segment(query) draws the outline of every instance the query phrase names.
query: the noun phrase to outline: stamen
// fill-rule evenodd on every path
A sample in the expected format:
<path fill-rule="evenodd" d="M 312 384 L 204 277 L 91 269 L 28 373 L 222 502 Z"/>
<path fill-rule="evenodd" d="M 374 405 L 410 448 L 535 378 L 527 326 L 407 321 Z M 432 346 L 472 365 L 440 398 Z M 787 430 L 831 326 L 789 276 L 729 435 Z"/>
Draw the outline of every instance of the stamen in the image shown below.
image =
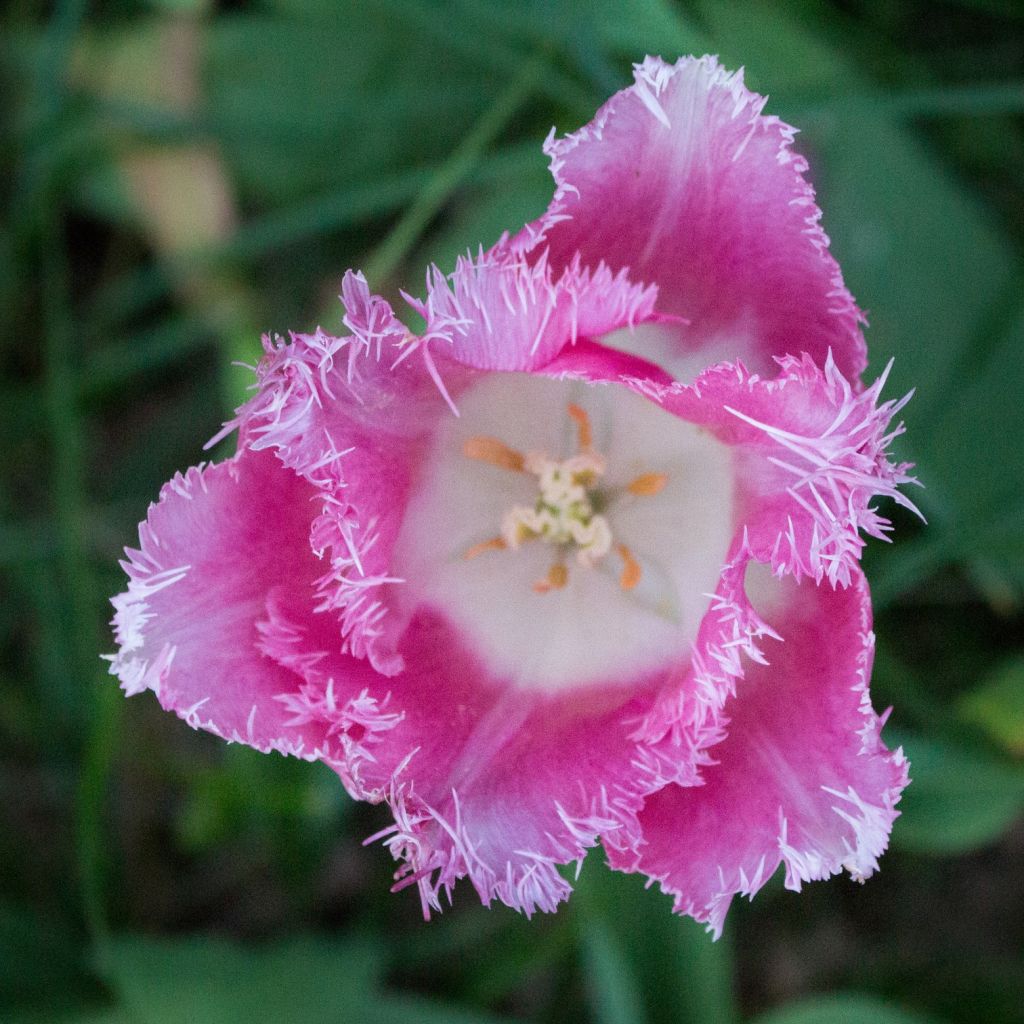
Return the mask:
<path fill-rule="evenodd" d="M 506 549 L 508 546 L 505 540 L 499 536 L 490 539 L 477 544 L 468 549 L 463 555 L 463 559 L 467 561 L 471 560 L 488 551 Z"/>
<path fill-rule="evenodd" d="M 642 570 L 629 548 L 623 544 L 617 544 L 616 549 L 623 561 L 623 569 L 619 581 L 620 588 L 625 591 L 634 589 L 640 582 Z"/>
<path fill-rule="evenodd" d="M 668 482 L 667 474 L 651 472 L 643 474 L 634 479 L 627 487 L 629 493 L 639 496 L 653 496 L 661 492 Z"/>
<path fill-rule="evenodd" d="M 593 434 L 590 416 L 581 406 L 569 402 L 566 409 L 576 426 L 579 452 L 565 460 L 553 459 L 543 452 L 531 451 L 524 455 L 496 438 L 484 435 L 470 437 L 463 442 L 464 457 L 488 463 L 502 469 L 536 475 L 539 492 L 533 505 L 515 505 L 503 515 L 500 535 L 474 545 L 464 552 L 462 558 L 468 562 L 489 551 L 516 550 L 527 542 L 540 541 L 560 547 L 559 560 L 551 566 L 546 576 L 533 584 L 533 591 L 542 594 L 565 588 L 570 576 L 564 559 L 571 550 L 581 568 L 592 569 L 614 547 L 623 563 L 619 579 L 620 588 L 627 592 L 638 586 L 642 576 L 641 566 L 627 546 L 614 543 L 609 519 L 595 510 L 595 503 L 601 508 L 608 497 L 600 491 L 599 483 L 605 472 L 605 460 L 593 447 Z M 628 493 L 643 497 L 658 495 L 667 485 L 668 477 L 665 473 L 649 472 L 636 476 L 625 488 Z"/>
<path fill-rule="evenodd" d="M 588 413 L 581 407 L 573 403 L 568 404 L 568 412 L 577 425 L 578 445 L 580 452 L 586 452 L 591 449 L 593 437 L 590 419 Z"/>
<path fill-rule="evenodd" d="M 563 563 L 556 563 L 551 566 L 546 577 L 534 583 L 533 589 L 536 593 L 541 594 L 547 593 L 552 590 L 561 589 L 566 586 L 568 579 L 568 569 Z"/>
<path fill-rule="evenodd" d="M 523 472 L 525 460 L 521 453 L 509 447 L 496 438 L 485 436 L 475 436 L 466 439 L 463 445 L 463 455 L 469 458 L 489 463 L 497 467 L 515 472 Z"/>

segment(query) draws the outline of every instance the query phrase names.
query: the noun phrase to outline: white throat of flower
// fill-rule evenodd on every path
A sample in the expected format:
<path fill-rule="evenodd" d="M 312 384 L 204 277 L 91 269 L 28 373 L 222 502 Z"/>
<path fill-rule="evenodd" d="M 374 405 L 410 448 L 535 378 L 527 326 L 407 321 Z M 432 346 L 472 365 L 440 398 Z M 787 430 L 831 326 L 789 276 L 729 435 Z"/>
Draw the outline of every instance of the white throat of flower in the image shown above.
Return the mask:
<path fill-rule="evenodd" d="M 684 664 L 717 583 L 733 535 L 733 467 L 730 451 L 706 432 L 674 416 L 626 388 L 502 372 L 489 374 L 458 397 L 460 417 L 446 417 L 436 427 L 418 472 L 393 553 L 392 572 L 405 581 L 391 591 L 396 628 L 425 608 L 441 615 L 455 631 L 453 640 L 475 652 L 487 677 L 507 685 L 548 692 L 638 681 L 669 665 Z"/>

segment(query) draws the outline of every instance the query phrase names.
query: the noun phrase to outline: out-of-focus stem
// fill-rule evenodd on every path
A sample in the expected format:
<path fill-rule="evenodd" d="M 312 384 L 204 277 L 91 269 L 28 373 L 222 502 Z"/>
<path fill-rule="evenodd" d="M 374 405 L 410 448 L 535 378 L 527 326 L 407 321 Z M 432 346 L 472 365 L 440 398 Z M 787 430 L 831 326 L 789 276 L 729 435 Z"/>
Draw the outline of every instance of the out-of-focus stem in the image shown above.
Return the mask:
<path fill-rule="evenodd" d="M 388 278 L 416 243 L 429 223 L 463 180 L 471 173 L 486 149 L 530 96 L 546 63 L 545 53 L 538 52 L 485 112 L 448 158 L 425 185 L 391 231 L 374 251 L 365 265 L 365 273 L 372 287 Z"/>

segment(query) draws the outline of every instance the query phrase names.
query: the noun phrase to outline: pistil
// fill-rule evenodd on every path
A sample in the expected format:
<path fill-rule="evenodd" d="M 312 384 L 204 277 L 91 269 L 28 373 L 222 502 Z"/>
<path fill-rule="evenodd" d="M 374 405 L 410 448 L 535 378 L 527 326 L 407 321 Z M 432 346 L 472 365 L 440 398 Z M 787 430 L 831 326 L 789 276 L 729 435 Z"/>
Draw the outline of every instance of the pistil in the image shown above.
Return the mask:
<path fill-rule="evenodd" d="M 463 455 L 515 473 L 528 472 L 537 478 L 538 494 L 534 504 L 513 506 L 502 518 L 501 535 L 476 544 L 464 553 L 464 559 L 471 560 L 488 551 L 509 549 L 514 551 L 525 543 L 540 540 L 555 546 L 559 552 L 546 576 L 533 585 L 534 592 L 541 594 L 564 588 L 568 582 L 567 554 L 574 551 L 577 564 L 584 568 L 592 568 L 614 548 L 624 563 L 618 583 L 625 592 L 639 585 L 642 574 L 641 565 L 626 545 L 614 543 L 610 523 L 597 509 L 607 507 L 610 493 L 599 486 L 606 469 L 605 460 L 593 447 L 593 432 L 589 415 L 581 406 L 571 403 L 566 408 L 576 427 L 578 451 L 562 461 L 539 452 L 520 453 L 494 437 L 473 436 L 463 443 Z M 636 477 L 623 491 L 635 496 L 648 497 L 660 494 L 669 479 L 664 473 L 650 472 Z"/>

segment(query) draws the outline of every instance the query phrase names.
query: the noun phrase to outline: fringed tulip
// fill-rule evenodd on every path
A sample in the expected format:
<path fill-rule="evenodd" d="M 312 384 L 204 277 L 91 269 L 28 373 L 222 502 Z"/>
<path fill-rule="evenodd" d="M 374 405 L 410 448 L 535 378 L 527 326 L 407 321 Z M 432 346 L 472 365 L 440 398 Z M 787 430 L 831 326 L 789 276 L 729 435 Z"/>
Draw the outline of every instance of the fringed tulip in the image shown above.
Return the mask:
<path fill-rule="evenodd" d="M 880 495 L 913 508 L 897 488 L 911 478 L 887 455 L 900 402 L 880 400 L 881 381 L 864 388 L 863 320 L 834 262 L 790 127 L 761 113 L 763 101 L 710 58 L 638 65 L 633 86 L 611 98 L 588 127 L 547 145 L 557 189 L 543 218 L 445 273 L 431 267 L 423 300 L 407 299 L 427 325 L 415 335 L 356 272 L 343 279 L 344 331 L 265 339 L 256 392 L 227 427 L 238 431 L 238 454 L 223 464 L 194 468 L 167 484 L 128 556 L 129 590 L 116 599 L 114 671 L 128 695 L 151 689 L 165 708 L 227 740 L 328 763 L 354 798 L 389 805 L 394 821 L 378 835 L 399 863 L 395 888 L 417 885 L 426 913 L 466 877 L 486 904 L 496 899 L 526 913 L 553 910 L 571 891 L 567 866 L 600 841 L 613 868 L 647 875 L 675 897 L 675 908 L 719 930 L 733 894 L 754 894 L 782 863 L 789 888 L 841 871 L 865 879 L 885 847 L 908 771 L 900 751 L 887 751 L 868 694 L 873 644 L 869 593 L 858 562 L 866 537 L 884 537 L 889 524 L 874 503 Z"/>

